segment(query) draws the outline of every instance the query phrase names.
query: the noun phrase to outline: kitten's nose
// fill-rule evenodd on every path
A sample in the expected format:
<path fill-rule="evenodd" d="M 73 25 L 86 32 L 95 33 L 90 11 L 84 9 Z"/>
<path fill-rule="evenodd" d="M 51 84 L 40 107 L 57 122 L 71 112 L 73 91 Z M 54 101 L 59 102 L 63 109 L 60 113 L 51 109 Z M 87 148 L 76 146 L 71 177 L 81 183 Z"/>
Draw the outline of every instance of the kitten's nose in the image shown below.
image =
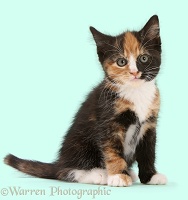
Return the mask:
<path fill-rule="evenodd" d="M 135 72 L 128 72 L 131 74 L 136 77 L 137 76 L 139 72 L 137 71 Z"/>

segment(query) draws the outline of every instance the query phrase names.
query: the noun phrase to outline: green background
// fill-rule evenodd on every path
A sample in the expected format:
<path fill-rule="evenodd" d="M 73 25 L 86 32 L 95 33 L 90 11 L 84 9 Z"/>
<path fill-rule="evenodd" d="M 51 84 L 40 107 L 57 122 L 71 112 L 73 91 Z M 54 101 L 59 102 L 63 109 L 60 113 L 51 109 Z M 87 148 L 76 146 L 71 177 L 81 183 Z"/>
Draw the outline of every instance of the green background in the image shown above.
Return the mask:
<path fill-rule="evenodd" d="M 158 128 L 157 159 L 156 164 L 159 171 L 167 175 L 169 181 L 166 186 L 147 186 L 137 183 L 128 188 L 116 188 L 104 187 L 111 190 L 110 196 L 99 195 L 94 199 L 152 199 L 166 198 L 175 199 L 182 197 L 186 199 L 187 161 L 187 115 L 188 109 L 187 82 L 188 66 L 187 61 L 188 31 L 187 18 L 188 20 L 187 2 L 182 0 L 177 1 L 151 0 L 134 1 L 122 0 L 111 1 L 107 0 L 97 0 L 93 1 L 85 0 L 71 0 L 67 1 L 59 0 L 0 0 L 0 136 L 0 189 L 12 186 L 28 189 L 45 189 L 47 194 L 50 186 L 59 186 L 63 189 L 95 189 L 99 186 L 67 183 L 58 181 L 32 178 L 21 173 L 3 164 L 3 157 L 8 153 L 12 153 L 22 158 L 38 160 L 49 163 L 55 159 L 63 136 L 70 125 L 75 112 L 91 88 L 102 80 L 103 74 L 97 58 L 95 45 L 89 30 L 90 24 L 106 34 L 118 34 L 127 29 L 139 30 L 153 14 L 158 14 L 160 21 L 163 52 L 163 60 L 160 74 L 158 78 L 158 83 L 161 93 L 162 102 Z M 4 196 L 0 195 L 0 199 L 77 199 L 77 196 L 48 196 L 48 194 L 42 196 L 29 195 L 21 196 Z M 80 199 L 92 199 L 92 196 L 85 195 Z"/>

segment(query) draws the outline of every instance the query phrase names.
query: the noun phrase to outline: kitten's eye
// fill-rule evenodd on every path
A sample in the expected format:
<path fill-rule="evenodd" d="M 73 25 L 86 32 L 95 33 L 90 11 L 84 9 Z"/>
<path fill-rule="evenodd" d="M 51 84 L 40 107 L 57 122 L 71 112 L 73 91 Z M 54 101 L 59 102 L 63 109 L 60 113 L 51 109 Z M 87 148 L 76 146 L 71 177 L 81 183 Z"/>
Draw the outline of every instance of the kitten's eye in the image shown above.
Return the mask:
<path fill-rule="evenodd" d="M 149 56 L 145 54 L 144 54 L 140 56 L 139 59 L 142 63 L 147 63 L 149 59 Z"/>
<path fill-rule="evenodd" d="M 125 66 L 128 62 L 125 58 L 118 58 L 116 61 L 117 65 L 121 67 Z"/>

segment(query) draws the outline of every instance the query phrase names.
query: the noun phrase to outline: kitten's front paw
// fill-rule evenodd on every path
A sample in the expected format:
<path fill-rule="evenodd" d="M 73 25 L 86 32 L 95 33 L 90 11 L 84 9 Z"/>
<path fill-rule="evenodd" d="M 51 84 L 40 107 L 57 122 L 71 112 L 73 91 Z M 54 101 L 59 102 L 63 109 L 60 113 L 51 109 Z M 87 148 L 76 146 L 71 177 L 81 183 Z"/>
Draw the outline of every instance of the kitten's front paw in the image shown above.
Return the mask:
<path fill-rule="evenodd" d="M 94 177 L 93 183 L 99 185 L 106 185 L 107 183 L 107 171 L 103 169 L 95 168 L 91 170 L 91 172 L 90 176 Z"/>
<path fill-rule="evenodd" d="M 132 185 L 132 180 L 130 176 L 123 174 L 116 174 L 114 175 L 109 175 L 108 178 L 108 185 L 111 186 L 119 187 L 128 186 Z"/>
<path fill-rule="evenodd" d="M 151 179 L 147 184 L 152 185 L 165 185 L 167 183 L 167 179 L 165 175 L 158 173 L 154 175 L 153 175 Z"/>

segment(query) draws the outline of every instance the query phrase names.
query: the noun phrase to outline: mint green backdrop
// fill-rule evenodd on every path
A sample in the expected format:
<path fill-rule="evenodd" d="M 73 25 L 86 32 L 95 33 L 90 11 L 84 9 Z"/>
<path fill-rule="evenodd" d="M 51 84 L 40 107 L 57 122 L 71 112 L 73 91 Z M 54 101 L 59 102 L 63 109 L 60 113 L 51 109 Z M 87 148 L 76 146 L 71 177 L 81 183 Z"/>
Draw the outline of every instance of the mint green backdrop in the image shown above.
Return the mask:
<path fill-rule="evenodd" d="M 114 1 L 106 0 L 97 0 L 93 1 L 85 0 L 74 1 L 52 0 L 0 0 L 0 132 L 1 136 L 0 143 L 0 199 L 76 199 L 81 197 L 74 194 L 80 190 L 96 190 L 98 186 L 91 185 L 66 183 L 58 181 L 33 178 L 25 175 L 3 164 L 3 157 L 8 153 L 13 153 L 19 157 L 49 162 L 55 159 L 63 136 L 68 128 L 76 111 L 88 92 L 102 79 L 103 75 L 95 50 L 95 45 L 89 31 L 89 25 L 93 26 L 105 33 L 118 34 L 127 29 L 140 29 L 153 14 L 158 14 L 160 21 L 163 52 L 163 60 L 160 74 L 158 78 L 158 83 L 161 93 L 162 103 L 158 128 L 157 159 L 156 164 L 159 171 L 167 175 L 169 182 L 166 186 L 147 186 L 137 183 L 128 188 L 120 188 L 100 187 L 104 190 L 112 190 L 106 195 L 97 195 L 94 199 L 160 199 L 164 198 L 175 199 L 188 196 L 186 192 L 187 166 L 187 115 L 188 109 L 187 82 L 188 66 L 187 62 L 188 30 L 187 20 L 188 16 L 186 0 L 173 1 L 155 0 L 148 1 L 144 0 L 138 1 L 118 0 Z M 9 186 L 28 190 L 33 189 L 45 190 L 45 194 L 37 195 L 31 193 L 23 195 L 12 196 Z M 72 189 L 72 195 L 63 195 L 57 194 L 50 197 L 51 187 L 59 187 L 63 190 Z M 94 197 L 85 195 L 80 199 L 91 199 Z M 8 187 L 8 196 L 5 191 Z"/>

